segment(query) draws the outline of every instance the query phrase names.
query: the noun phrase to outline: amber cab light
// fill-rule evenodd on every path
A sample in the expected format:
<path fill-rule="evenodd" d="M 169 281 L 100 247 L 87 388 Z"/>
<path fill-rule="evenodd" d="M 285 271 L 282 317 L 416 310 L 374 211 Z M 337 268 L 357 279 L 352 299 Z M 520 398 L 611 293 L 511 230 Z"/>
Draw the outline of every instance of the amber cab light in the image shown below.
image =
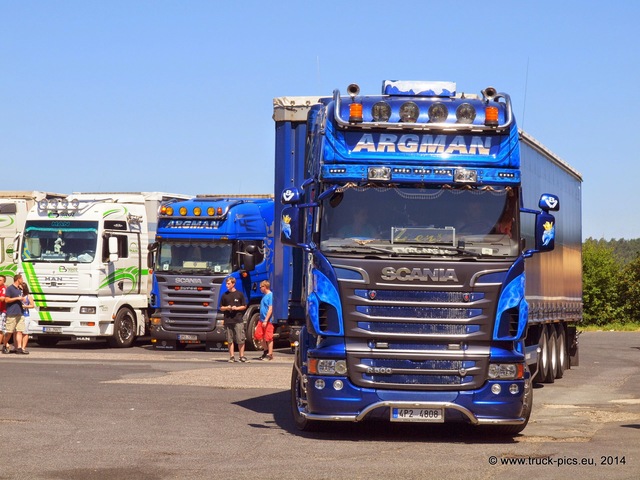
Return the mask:
<path fill-rule="evenodd" d="M 499 121 L 498 114 L 499 116 L 498 109 L 498 108 L 494 106 L 487 106 L 485 109 L 485 125 L 490 126 L 497 126 Z"/>

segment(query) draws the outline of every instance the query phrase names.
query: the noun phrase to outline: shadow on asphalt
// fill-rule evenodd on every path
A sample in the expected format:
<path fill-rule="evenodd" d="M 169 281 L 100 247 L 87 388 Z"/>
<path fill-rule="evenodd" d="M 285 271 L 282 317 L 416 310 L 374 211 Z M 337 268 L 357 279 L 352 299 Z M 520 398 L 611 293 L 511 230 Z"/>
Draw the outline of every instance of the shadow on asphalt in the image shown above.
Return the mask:
<path fill-rule="evenodd" d="M 337 441 L 350 441 L 413 442 L 417 441 L 428 442 L 441 442 L 499 444 L 516 444 L 516 439 L 506 436 L 493 435 L 490 431 L 463 424 L 441 424 L 437 425 L 415 424 L 402 424 L 392 423 L 386 420 L 373 419 L 358 423 L 344 422 L 319 422 L 317 432 L 302 432 L 296 428 L 290 409 L 290 391 L 284 391 L 256 397 L 233 403 L 254 412 L 271 415 L 273 419 L 263 423 L 249 424 L 249 426 L 258 429 L 276 428 L 304 438 Z"/>

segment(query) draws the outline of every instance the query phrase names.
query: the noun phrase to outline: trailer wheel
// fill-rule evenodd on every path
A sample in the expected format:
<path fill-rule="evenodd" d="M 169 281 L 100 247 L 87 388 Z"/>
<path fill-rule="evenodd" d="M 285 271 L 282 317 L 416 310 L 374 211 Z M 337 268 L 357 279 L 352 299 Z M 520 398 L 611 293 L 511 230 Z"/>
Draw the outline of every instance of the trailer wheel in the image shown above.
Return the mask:
<path fill-rule="evenodd" d="M 291 386 L 291 410 L 296 428 L 302 431 L 318 431 L 318 422 L 308 419 L 301 414 L 301 412 L 306 410 L 307 406 L 306 392 L 306 388 L 305 380 L 296 366 L 300 364 L 294 364 L 292 371 Z"/>
<path fill-rule="evenodd" d="M 114 321 L 114 334 L 109 340 L 110 346 L 118 348 L 128 348 L 132 346 L 135 339 L 136 325 L 136 319 L 134 313 L 128 308 L 121 308 L 118 312 Z"/>
<path fill-rule="evenodd" d="M 544 383 L 555 383 L 558 362 L 557 347 L 557 337 L 555 327 L 549 324 L 544 326 L 547 333 L 547 345 L 548 367 L 545 372 Z"/>
<path fill-rule="evenodd" d="M 548 342 L 547 331 L 543 324 L 540 329 L 538 344 L 540 351 L 537 364 L 537 368 L 535 376 L 533 380 L 534 383 L 544 383 L 547 373 L 549 367 L 548 346 Z"/>
<path fill-rule="evenodd" d="M 562 323 L 558 323 L 556 326 L 557 345 L 556 349 L 557 355 L 557 368 L 555 378 L 557 379 L 561 379 L 565 370 L 566 370 L 567 366 L 568 357 L 566 347 L 566 336 L 564 327 Z"/>
<path fill-rule="evenodd" d="M 260 318 L 259 311 L 256 311 L 251 317 L 247 325 L 246 334 L 246 340 L 245 344 L 246 348 L 250 351 L 258 351 L 263 350 L 261 341 L 255 340 L 254 335 L 255 330 Z"/>

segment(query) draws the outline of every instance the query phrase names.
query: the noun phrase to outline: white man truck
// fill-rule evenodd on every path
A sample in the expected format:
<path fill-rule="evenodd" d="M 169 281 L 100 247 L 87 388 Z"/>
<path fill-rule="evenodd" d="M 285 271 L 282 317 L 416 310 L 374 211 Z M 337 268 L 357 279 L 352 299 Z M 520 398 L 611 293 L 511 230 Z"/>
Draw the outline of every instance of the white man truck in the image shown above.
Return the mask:
<path fill-rule="evenodd" d="M 31 290 L 36 304 L 28 332 L 40 345 L 51 346 L 63 339 L 90 341 L 104 337 L 114 347 L 130 347 L 138 336 L 145 334 L 148 321 L 150 278 L 147 262 L 147 247 L 154 240 L 159 206 L 173 199 L 184 199 L 188 196 L 156 192 L 108 193 L 75 193 L 62 199 L 40 200 L 27 215 L 24 230 L 16 252 L 18 266 Z"/>

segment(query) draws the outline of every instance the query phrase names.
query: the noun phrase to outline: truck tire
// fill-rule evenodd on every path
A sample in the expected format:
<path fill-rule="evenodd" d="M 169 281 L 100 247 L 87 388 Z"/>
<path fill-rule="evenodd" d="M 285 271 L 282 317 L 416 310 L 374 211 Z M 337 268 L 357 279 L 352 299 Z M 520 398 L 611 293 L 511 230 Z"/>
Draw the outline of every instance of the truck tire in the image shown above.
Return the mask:
<path fill-rule="evenodd" d="M 261 341 L 255 340 L 254 335 L 255 330 L 260 318 L 259 311 L 255 311 L 250 318 L 249 322 L 247 323 L 246 336 L 246 340 L 245 345 L 248 351 L 259 351 L 263 350 Z"/>
<path fill-rule="evenodd" d="M 109 338 L 109 343 L 112 347 L 119 348 L 128 348 L 132 346 L 135 340 L 136 334 L 136 319 L 134 313 L 127 307 L 120 309 L 116 315 L 114 322 L 114 332 L 113 336 Z"/>
<path fill-rule="evenodd" d="M 546 370 L 543 383 L 554 383 L 556 376 L 558 360 L 557 349 L 557 337 L 555 328 L 553 324 L 548 324 L 544 327 L 547 333 L 547 341 L 548 367 Z"/>
<path fill-rule="evenodd" d="M 308 419 L 301 414 L 301 411 L 306 409 L 306 387 L 303 382 L 305 381 L 300 374 L 298 369 L 295 364 L 292 369 L 291 388 L 291 408 L 292 414 L 296 428 L 301 431 L 317 431 L 319 422 Z"/>
<path fill-rule="evenodd" d="M 544 383 L 549 366 L 548 348 L 548 344 L 547 331 L 543 324 L 540 329 L 540 336 L 538 340 L 538 345 L 540 349 L 540 352 L 537 364 L 537 368 L 535 376 L 533 380 L 534 383 Z"/>
<path fill-rule="evenodd" d="M 567 367 L 568 355 L 566 347 L 566 336 L 564 326 L 561 322 L 556 325 L 556 334 L 557 344 L 556 351 L 558 360 L 557 361 L 557 368 L 555 378 L 560 380 L 563 376 L 563 374 Z"/>
<path fill-rule="evenodd" d="M 55 337 L 45 336 L 38 336 L 35 340 L 35 341 L 39 346 L 44 347 L 54 347 L 59 342 L 59 338 Z"/>

